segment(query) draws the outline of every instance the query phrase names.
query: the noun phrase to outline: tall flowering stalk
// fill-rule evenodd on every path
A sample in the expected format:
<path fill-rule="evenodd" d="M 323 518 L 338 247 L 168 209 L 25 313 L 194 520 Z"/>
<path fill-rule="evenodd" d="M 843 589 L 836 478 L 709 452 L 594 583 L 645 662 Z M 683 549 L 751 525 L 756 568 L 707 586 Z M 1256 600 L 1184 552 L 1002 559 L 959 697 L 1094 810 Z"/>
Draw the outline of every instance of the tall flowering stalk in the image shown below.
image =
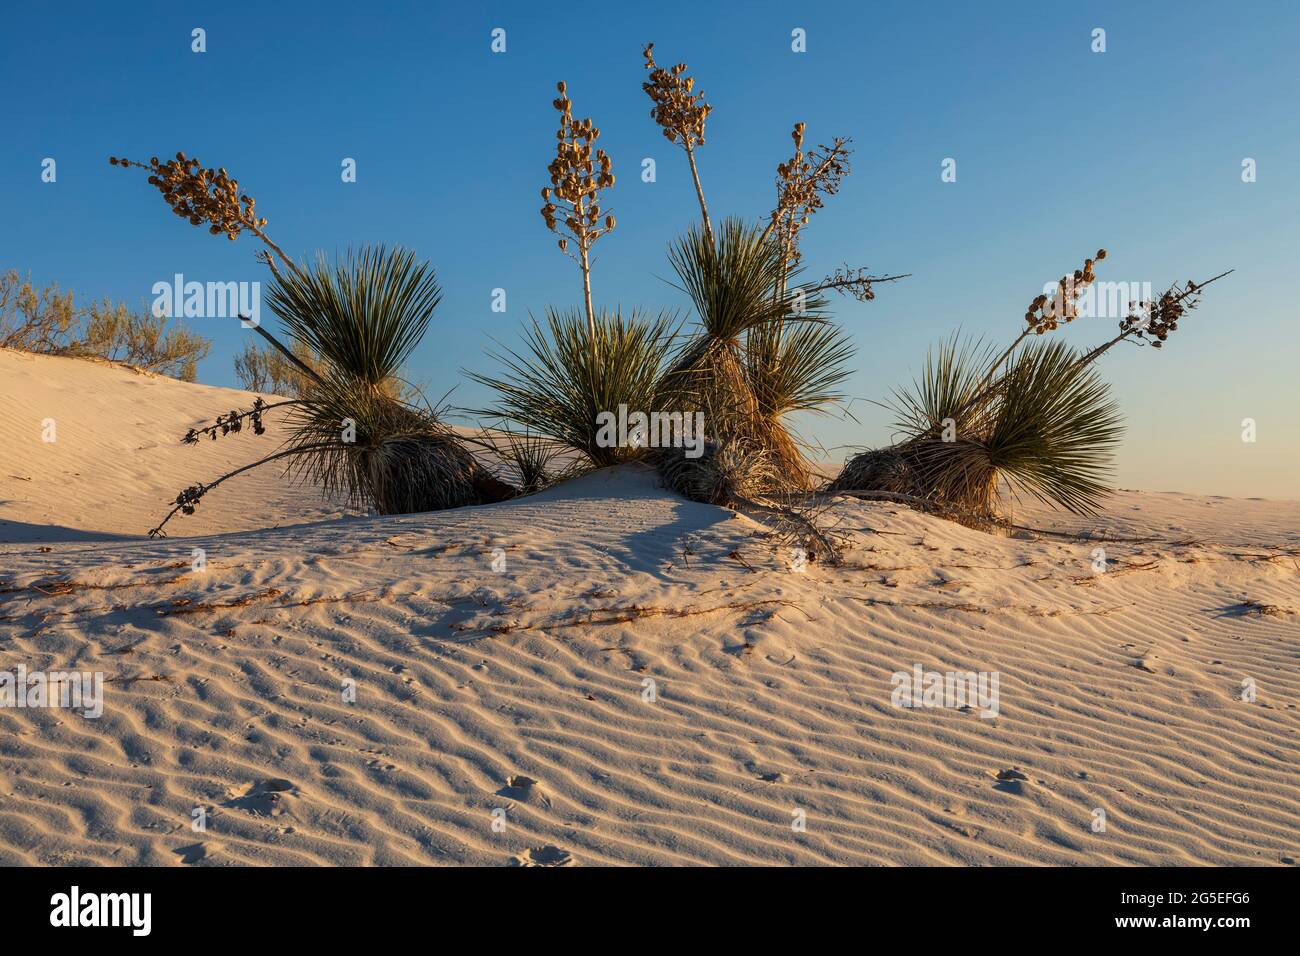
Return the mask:
<path fill-rule="evenodd" d="M 809 223 L 812 215 L 824 206 L 823 197 L 835 194 L 843 177 L 850 171 L 848 160 L 851 151 L 849 138 L 837 137 L 828 145 L 805 151 L 803 147 L 805 124 L 800 122 L 794 125 L 791 135 L 795 149 L 790 159 L 777 167 L 777 202 L 764 233 L 765 238 L 773 235 L 781 250 L 784 262 L 782 275 L 774 294 L 777 299 L 784 295 L 789 275 L 799 265 L 801 258 L 798 245 L 801 230 Z"/>
<path fill-rule="evenodd" d="M 1081 268 L 1059 279 L 1054 295 L 1039 294 L 1029 304 L 1024 315 L 1025 327 L 1006 349 L 993 361 L 976 391 L 976 396 L 982 400 L 1005 363 L 1027 338 L 1056 330 L 1062 324 L 1070 324 L 1078 315 L 1078 303 L 1095 280 L 1095 264 L 1107 258 L 1107 251 L 1103 248 L 1098 250 L 1093 258 L 1085 258 Z"/>
<path fill-rule="evenodd" d="M 802 231 L 809 223 L 813 215 L 824 206 L 824 198 L 838 193 L 842 179 L 852 171 L 848 160 L 852 153 L 851 138 L 835 136 L 829 145 L 823 144 L 804 150 L 805 123 L 799 122 L 791 130 L 795 150 L 788 160 L 778 164 L 776 174 L 777 203 L 770 215 L 763 236 L 776 242 L 783 256 L 785 268 L 774 294 L 775 301 L 786 293 L 789 276 L 800 268 L 802 260 L 799 244 Z M 813 286 L 804 287 L 805 295 L 833 290 L 865 302 L 875 299 L 875 283 L 898 281 L 910 275 L 874 275 L 865 267 L 851 267 L 846 264 Z"/>
<path fill-rule="evenodd" d="M 255 198 L 240 192 L 238 181 L 230 178 L 225 168 L 204 168 L 197 159 L 178 151 L 173 159 L 163 162 L 155 156 L 145 163 L 122 157 L 110 157 L 109 164 L 125 168 L 136 168 L 149 172 L 148 182 L 155 187 L 175 214 L 197 227 L 207 223 L 211 235 L 225 235 L 233 242 L 244 230 L 254 235 L 268 248 L 259 257 L 278 279 L 282 278 L 275 264 L 276 257 L 300 278 L 302 274 L 294 262 L 264 232 L 268 219 L 257 215 Z M 313 381 L 320 382 L 320 375 L 263 328 L 255 325 L 255 330 L 301 372 Z"/>
<path fill-rule="evenodd" d="M 704 132 L 705 120 L 713 108 L 704 100 L 703 92 L 693 92 L 694 78 L 685 75 L 686 64 L 679 63 L 668 69 L 658 67 L 653 55 L 653 43 L 648 43 L 643 52 L 646 68 L 649 72 L 648 80 L 641 85 L 654 104 L 650 115 L 661 128 L 665 137 L 671 142 L 682 146 L 687 157 L 702 216 L 705 237 L 709 242 L 713 242 L 713 231 L 695 160 L 694 149 L 705 143 Z"/>
<path fill-rule="evenodd" d="M 1204 288 L 1235 270 L 1228 270 L 1200 283 L 1190 279 L 1184 285 L 1175 283 L 1161 295 L 1158 300 L 1131 303 L 1128 315 L 1119 322 L 1119 334 L 1094 349 L 1078 360 L 1081 366 L 1094 361 L 1119 342 L 1129 340 L 1140 343 L 1144 342 L 1159 350 L 1171 334 L 1177 330 L 1179 320 L 1199 305 Z"/>
<path fill-rule="evenodd" d="M 701 327 L 681 353 L 669 376 L 687 402 L 706 410 L 713 458 L 699 466 L 672 456 L 661 456 L 660 470 L 668 485 L 694 498 L 699 488 L 719 481 L 731 487 L 787 492 L 808 489 L 812 475 L 784 419 L 795 411 L 817 411 L 840 398 L 836 389 L 846 376 L 844 364 L 852 350 L 844 334 L 824 316 L 821 291 L 832 289 L 866 301 L 874 298 L 873 282 L 898 280 L 905 276 L 874 276 L 864 268 L 843 268 L 814 286 L 789 289 L 800 269 L 800 233 L 849 171 L 850 140 L 839 136 L 828 144 L 805 150 L 803 122 L 793 127 L 794 154 L 777 167 L 777 203 L 765 226 L 728 218 L 714 232 L 694 153 L 705 141 L 705 124 L 712 110 L 683 63 L 661 68 L 649 43 L 642 52 L 648 76 L 641 86 L 653 103 L 650 114 L 667 140 L 685 151 L 702 217 L 702 229 L 693 229 L 669 252 L 683 289 L 692 297 Z M 708 493 L 698 499 L 717 503 L 727 495 Z"/>
<path fill-rule="evenodd" d="M 602 149 L 593 146 L 600 134 L 590 118 L 575 119 L 572 112 L 572 102 L 566 95 L 566 84 L 562 81 L 557 84 L 559 96 L 552 102 L 560 115 L 555 159 L 547 166 L 551 185 L 541 190 L 544 205 L 540 210 L 548 228 L 560 236 L 558 243 L 560 250 L 578 262 L 582 272 L 585 309 L 590 334 L 594 342 L 596 332 L 590 280 L 590 251 L 595 241 L 615 228 L 615 217 L 608 212 L 602 212 L 599 192 L 615 184 L 611 157 Z M 568 250 L 570 237 L 578 248 L 576 254 Z"/>

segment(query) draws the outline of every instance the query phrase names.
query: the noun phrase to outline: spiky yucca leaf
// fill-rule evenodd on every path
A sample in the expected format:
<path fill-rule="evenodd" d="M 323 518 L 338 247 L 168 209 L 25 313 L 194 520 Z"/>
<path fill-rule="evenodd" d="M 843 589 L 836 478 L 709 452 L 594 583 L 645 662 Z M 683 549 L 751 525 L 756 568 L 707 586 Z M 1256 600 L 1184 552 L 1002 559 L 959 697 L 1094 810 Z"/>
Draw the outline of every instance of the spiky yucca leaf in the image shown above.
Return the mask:
<path fill-rule="evenodd" d="M 1015 355 L 998 391 L 997 412 L 985 442 L 990 463 L 1013 484 L 1045 502 L 1056 503 L 1075 513 L 1093 513 L 1107 494 L 1114 449 L 1124 432 L 1118 406 L 1111 400 L 1109 387 L 1091 367 L 1078 365 L 1079 354 L 1059 341 L 1044 345 L 1031 345 Z"/>
<path fill-rule="evenodd" d="M 627 317 L 603 312 L 596 316 L 594 340 L 583 313 L 547 310 L 545 326 L 532 319 L 524 334 L 524 355 L 508 349 L 492 355 L 505 366 L 505 372 L 497 376 L 469 373 L 473 379 L 492 388 L 499 396 L 494 406 L 482 413 L 500 417 L 583 452 L 596 466 L 611 465 L 643 454 L 645 449 L 600 447 L 597 443 L 597 414 L 617 411 L 620 404 L 627 404 L 629 411 L 665 411 L 662 378 L 677 326 L 670 315 L 647 317 L 634 312 Z"/>
<path fill-rule="evenodd" d="M 669 257 L 682 289 L 691 298 L 701 325 L 703 337 L 738 345 L 742 336 L 758 324 L 779 321 L 790 312 L 788 299 L 775 298 L 773 292 L 782 276 L 782 257 L 776 244 L 763 238 L 762 230 L 736 218 L 727 218 L 716 232 L 713 241 L 701 230 L 693 227 L 669 248 Z"/>
<path fill-rule="evenodd" d="M 978 341 L 964 344 L 955 335 L 928 354 L 922 374 L 912 384 L 895 390 L 893 406 L 896 414 L 895 426 L 904 434 L 914 438 L 941 433 L 947 420 L 951 420 L 959 433 L 973 433 L 981 431 L 981 414 L 987 411 L 988 401 L 980 400 L 981 384 L 988 375 L 995 359 L 993 348 Z"/>
<path fill-rule="evenodd" d="M 793 323 L 783 326 L 767 324 L 752 329 L 748 335 L 745 352 L 746 374 L 761 413 L 773 419 L 798 411 L 818 411 L 843 398 L 836 388 L 850 375 L 845 364 L 855 351 L 845 332 L 828 321 L 818 320 Z"/>
<path fill-rule="evenodd" d="M 528 432 L 520 433 L 504 431 L 500 440 L 491 441 L 492 446 L 498 456 L 512 467 L 517 477 L 521 494 L 531 494 L 540 491 L 573 474 L 575 470 L 571 463 L 567 464 L 561 460 L 556 468 L 555 464 L 565 453 L 564 447 L 552 440 Z"/>
<path fill-rule="evenodd" d="M 269 307 L 283 322 L 291 338 L 332 363 L 339 372 L 360 383 L 377 386 L 394 378 L 425 332 L 442 295 L 433 270 L 427 263 L 417 261 L 413 252 L 378 245 L 351 252 L 332 267 L 322 253 L 312 265 L 278 274 L 267 295 Z"/>
<path fill-rule="evenodd" d="M 1049 503 L 1083 514 L 1094 512 L 1108 491 L 1105 481 L 1122 428 L 1116 405 L 1110 400 L 1108 387 L 1089 367 L 1079 365 L 1077 353 L 1062 343 L 1033 342 L 1012 355 L 985 388 L 979 384 L 988 378 L 988 352 L 970 347 L 958 349 L 955 339 L 932 355 L 920 380 L 897 393 L 898 424 L 909 438 L 896 447 L 911 478 L 909 493 L 935 500 L 977 515 L 992 515 L 1000 480 Z"/>

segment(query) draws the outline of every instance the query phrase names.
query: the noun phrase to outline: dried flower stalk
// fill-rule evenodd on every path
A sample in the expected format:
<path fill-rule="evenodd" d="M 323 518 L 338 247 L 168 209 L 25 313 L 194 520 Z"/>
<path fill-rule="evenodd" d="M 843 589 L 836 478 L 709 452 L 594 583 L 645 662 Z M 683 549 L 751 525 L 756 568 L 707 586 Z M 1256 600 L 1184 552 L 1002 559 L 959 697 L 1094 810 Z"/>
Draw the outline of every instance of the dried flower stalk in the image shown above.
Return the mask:
<path fill-rule="evenodd" d="M 666 70 L 657 65 L 653 55 L 654 42 L 650 42 L 643 50 L 646 70 L 650 70 L 648 80 L 641 85 L 654 104 L 649 114 L 661 128 L 665 137 L 671 142 L 682 146 L 686 154 L 701 211 L 705 236 L 709 242 L 713 242 L 713 231 L 694 156 L 695 147 L 705 144 L 704 132 L 705 120 L 713 108 L 704 99 L 703 92 L 693 92 L 694 78 L 685 75 L 686 64 L 680 63 Z"/>
<path fill-rule="evenodd" d="M 1152 348 L 1160 349 L 1171 333 L 1177 331 L 1179 319 L 1199 305 L 1202 292 L 1206 286 L 1236 271 L 1228 270 L 1199 284 L 1189 278 L 1184 286 L 1175 282 L 1158 300 L 1130 303 L 1129 314 L 1119 322 L 1120 333 L 1079 359 L 1079 364 L 1087 364 L 1095 360 L 1116 344 L 1127 339 L 1148 343 Z"/>
<path fill-rule="evenodd" d="M 540 210 L 548 228 L 559 236 L 559 249 L 579 263 L 583 278 L 584 300 L 589 329 L 594 342 L 595 325 L 590 282 L 590 250 L 597 239 L 614 229 L 616 222 L 611 212 L 601 210 L 600 190 L 614 186 L 612 160 L 604 150 L 593 146 L 600 133 L 589 117 L 579 121 L 573 117 L 571 100 L 566 96 L 566 84 L 562 81 L 557 84 L 559 95 L 552 103 L 561 114 L 557 137 L 556 158 L 547 166 L 551 185 L 540 190 L 545 205 Z M 577 255 L 568 251 L 569 236 L 577 245 Z"/>
<path fill-rule="evenodd" d="M 240 192 L 238 181 L 230 178 L 225 168 L 204 168 L 198 160 L 178 151 L 173 159 L 162 162 L 154 155 L 147 164 L 122 157 L 109 157 L 110 165 L 149 171 L 148 182 L 157 188 L 173 212 L 197 227 L 207 222 L 209 232 L 214 235 L 224 234 L 234 242 L 243 231 L 251 232 L 268 248 L 258 256 L 279 279 L 275 256 L 296 273 L 302 275 L 297 266 L 265 233 L 266 218 L 256 216 L 256 199 Z M 311 379 L 320 382 L 320 376 L 259 325 L 254 327 L 259 334 Z"/>
<path fill-rule="evenodd" d="M 824 291 L 834 291 L 849 295 L 862 302 L 872 301 L 875 297 L 874 284 L 895 281 L 911 277 L 911 274 L 883 275 L 872 275 L 866 267 L 851 268 L 846 263 L 824 278 L 818 285 L 805 289 L 806 294 L 810 295 Z"/>
<path fill-rule="evenodd" d="M 971 404 L 975 405 L 988 399 L 995 392 L 1000 369 L 1025 339 L 1032 335 L 1043 335 L 1071 322 L 1078 317 L 1078 302 L 1095 281 L 1095 264 L 1108 256 L 1104 248 L 1098 250 L 1094 257 L 1085 259 L 1081 268 L 1059 280 L 1054 295 L 1040 294 L 1031 301 L 1025 312 L 1025 328 L 989 368 Z M 1080 357 L 1076 364 L 1082 366 L 1092 363 L 1115 345 L 1124 340 L 1147 341 L 1155 348 L 1160 348 L 1177 326 L 1179 319 L 1199 304 L 1201 294 L 1205 287 L 1233 272 L 1229 270 L 1199 284 L 1189 279 L 1185 286 L 1175 284 L 1156 301 L 1130 303 L 1128 315 L 1119 322 L 1119 334 Z"/>
<path fill-rule="evenodd" d="M 774 235 L 781 248 L 785 263 L 780 283 L 774 294 L 779 297 L 784 294 L 788 275 L 797 268 L 801 260 L 798 243 L 801 230 L 809 223 L 811 216 L 824 206 L 823 197 L 836 194 L 843 177 L 850 172 L 848 158 L 852 151 L 849 138 L 836 137 L 829 146 L 821 145 L 806 152 L 803 147 L 805 123 L 799 122 L 794 125 L 791 135 L 795 149 L 790 159 L 778 165 L 776 178 L 777 202 L 764 233 L 764 238 Z"/>

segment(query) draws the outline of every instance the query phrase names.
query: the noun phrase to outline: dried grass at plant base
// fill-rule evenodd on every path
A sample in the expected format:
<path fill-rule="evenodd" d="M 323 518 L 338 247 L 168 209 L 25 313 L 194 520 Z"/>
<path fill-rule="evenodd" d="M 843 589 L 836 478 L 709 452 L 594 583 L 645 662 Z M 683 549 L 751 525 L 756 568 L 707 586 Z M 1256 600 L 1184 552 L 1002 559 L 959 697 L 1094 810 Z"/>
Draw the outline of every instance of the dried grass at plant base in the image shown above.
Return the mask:
<path fill-rule="evenodd" d="M 783 478 L 774 459 L 765 449 L 751 442 L 726 442 L 706 441 L 701 454 L 696 458 L 687 457 L 683 448 L 660 449 L 652 459 L 665 487 L 693 501 L 733 508 L 746 500 L 766 494 L 778 488 Z"/>

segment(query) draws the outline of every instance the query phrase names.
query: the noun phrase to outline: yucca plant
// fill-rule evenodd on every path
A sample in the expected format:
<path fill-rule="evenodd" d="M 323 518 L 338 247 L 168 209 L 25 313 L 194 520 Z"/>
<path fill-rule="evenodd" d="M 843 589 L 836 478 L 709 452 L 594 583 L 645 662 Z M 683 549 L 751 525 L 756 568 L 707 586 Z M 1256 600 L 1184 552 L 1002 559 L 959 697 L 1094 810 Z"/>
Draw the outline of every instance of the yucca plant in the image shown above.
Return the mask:
<path fill-rule="evenodd" d="M 532 494 L 581 473 L 582 467 L 567 459 L 565 447 L 555 441 L 527 431 L 522 433 L 504 430 L 483 440 L 483 444 L 497 454 L 514 472 L 521 494 Z"/>
<path fill-rule="evenodd" d="M 432 269 L 411 251 L 377 245 L 350 252 L 332 266 L 322 253 L 309 267 L 301 267 L 276 278 L 268 290 L 267 301 L 273 313 L 281 320 L 290 339 L 310 349 L 355 383 L 376 388 L 390 384 L 425 333 L 442 295 Z"/>
<path fill-rule="evenodd" d="M 669 256 L 682 290 L 692 299 L 699 325 L 674 364 L 667 386 L 685 401 L 704 412 L 711 450 L 735 441 L 740 445 L 727 461 L 756 464 L 753 481 L 734 475 L 729 484 L 757 488 L 760 474 L 771 479 L 767 491 L 802 489 L 809 484 L 809 470 L 783 419 L 792 412 L 817 408 L 837 398 L 833 388 L 847 376 L 842 364 L 852 352 L 845 337 L 822 316 L 824 301 L 814 292 L 782 291 L 782 282 L 792 276 L 780 245 L 764 230 L 731 217 L 723 222 L 713 238 L 693 228 L 670 249 Z M 660 465 L 671 487 L 690 487 L 700 482 L 676 480 L 692 467 L 718 469 L 711 452 L 694 464 L 672 460 L 670 469 Z"/>
<path fill-rule="evenodd" d="M 322 257 L 312 265 L 277 270 L 267 298 L 272 311 L 282 322 L 292 347 L 321 357 L 296 398 L 273 406 L 257 405 L 252 412 L 233 412 L 211 427 L 191 431 L 186 440 L 238 430 L 247 416 L 260 434 L 262 414 L 271 407 L 286 407 L 290 436 L 279 451 L 208 484 L 192 486 L 177 497 L 176 506 L 153 533 L 177 512 L 192 513 L 202 496 L 225 480 L 262 464 L 287 458 L 287 474 L 319 485 L 327 494 L 345 497 L 349 504 L 387 514 L 432 510 L 502 500 L 515 491 L 487 472 L 433 408 L 416 406 L 402 400 L 401 368 L 425 332 L 441 297 L 434 271 L 407 251 L 377 246 L 350 253 L 333 266 Z"/>
<path fill-rule="evenodd" d="M 1173 287 L 1154 302 L 1132 303 L 1117 335 L 1083 355 L 1059 342 L 1048 344 L 1037 338 L 1075 320 L 1084 291 L 1095 281 L 1095 265 L 1107 256 L 1103 248 L 1071 275 L 1062 276 L 1054 295 L 1037 295 L 1025 312 L 1026 327 L 1003 352 L 976 343 L 961 346 L 955 337 L 930 356 L 919 380 L 894 394 L 900 440 L 889 448 L 867 451 L 852 458 L 826 491 L 900 496 L 933 505 L 957 518 L 977 525 L 998 521 L 999 492 L 1004 485 L 1075 513 L 1094 514 L 1109 491 L 1106 480 L 1122 430 L 1119 411 L 1092 365 L 1110 348 L 1124 341 L 1161 347 L 1183 317 L 1196 308 L 1202 289 L 1228 272 L 1203 282 Z"/>
<path fill-rule="evenodd" d="M 725 219 L 712 238 L 702 230 L 692 227 L 669 248 L 669 259 L 681 285 L 677 287 L 689 296 L 695 308 L 700 328 L 695 350 L 688 353 L 688 360 L 713 344 L 739 349 L 746 333 L 757 325 L 778 322 L 790 313 L 790 303 L 772 295 L 784 271 L 780 248 L 764 236 L 763 230 L 736 217 Z"/>
<path fill-rule="evenodd" d="M 920 497 L 980 521 L 994 521 L 1001 483 L 1077 513 L 1092 513 L 1107 494 L 1106 479 L 1122 429 L 1117 406 L 1110 399 L 1109 387 L 1065 344 L 1034 342 L 1020 348 L 993 370 L 993 388 L 980 390 L 990 371 L 990 351 L 978 346 L 960 346 L 955 338 L 931 355 L 921 376 L 914 384 L 895 393 L 896 426 L 906 438 L 885 452 L 861 457 L 836 482 L 837 487 L 871 488 Z"/>
<path fill-rule="evenodd" d="M 333 266 L 321 255 L 312 266 L 278 274 L 268 293 L 268 305 L 284 326 L 291 341 L 322 357 L 329 372 L 310 385 L 288 416 L 293 431 L 287 447 L 303 450 L 290 462 L 290 471 L 320 484 L 327 492 L 344 494 L 356 505 L 368 504 L 382 515 L 441 509 L 507 497 L 510 491 L 484 471 L 456 434 L 441 422 L 437 409 L 417 407 L 402 400 L 401 368 L 425 333 L 442 295 L 433 270 L 408 251 L 379 245 L 349 253 Z"/>
<path fill-rule="evenodd" d="M 590 326 L 584 312 L 547 310 L 544 325 L 533 318 L 525 329 L 522 353 L 507 349 L 490 354 L 504 366 L 505 372 L 494 376 L 470 372 L 472 378 L 497 392 L 496 404 L 480 413 L 501 418 L 579 451 L 599 468 L 643 456 L 645 448 L 604 446 L 598 442 L 597 416 L 605 412 L 617 413 L 620 403 L 635 411 L 665 410 L 669 397 L 663 391 L 664 374 L 678 325 L 667 313 L 654 316 L 599 312 Z"/>
<path fill-rule="evenodd" d="M 289 473 L 317 480 L 329 492 L 345 493 L 351 502 L 387 514 L 502 500 L 516 492 L 482 468 L 432 407 L 419 408 L 405 401 L 400 369 L 424 334 L 442 295 L 432 269 L 408 251 L 369 246 L 331 266 L 322 254 L 312 266 L 292 261 L 266 232 L 267 219 L 256 211 L 256 203 L 223 168 L 205 168 L 197 159 L 180 152 L 166 162 L 152 156 L 147 163 L 110 156 L 110 165 L 149 172 L 149 180 L 177 216 L 233 241 L 248 232 L 266 247 L 258 256 L 274 274 L 267 301 L 284 324 L 291 345 L 286 345 L 259 324 L 253 328 L 296 372 L 298 397 L 269 406 L 259 398 L 251 409 L 222 415 L 211 425 L 188 432 L 185 442 L 241 431 L 246 420 L 262 435 L 264 413 L 274 408 L 291 407 L 291 436 L 282 450 L 204 484 L 196 484 L 178 494 L 172 511 L 150 533 L 155 536 L 177 512 L 191 514 L 206 492 L 241 473 L 287 457 Z"/>
<path fill-rule="evenodd" d="M 1032 344 L 1017 353 L 1003 376 L 980 452 L 987 460 L 989 470 L 1015 488 L 1047 503 L 1056 503 L 1077 514 L 1094 513 L 1109 492 L 1107 480 L 1113 466 L 1113 453 L 1124 431 L 1118 406 L 1112 401 L 1110 387 L 1094 369 L 1080 362 L 1077 351 L 1059 341 Z"/>
<path fill-rule="evenodd" d="M 761 436 L 776 450 L 778 459 L 793 467 L 803 467 L 803 458 L 787 426 L 786 417 L 798 412 L 822 412 L 844 397 L 838 388 L 850 374 L 846 364 L 855 350 L 844 331 L 823 318 L 807 318 L 793 323 L 763 324 L 752 329 L 747 337 L 745 353 L 745 374 L 756 404 Z"/>
<path fill-rule="evenodd" d="M 314 383 L 285 416 L 291 432 L 285 448 L 299 452 L 289 459 L 289 475 L 318 484 L 327 494 L 343 497 L 355 507 L 370 507 L 380 515 L 436 510 L 478 503 L 479 465 L 457 435 L 440 421 L 436 411 L 411 406 L 394 398 L 385 391 L 334 368 L 318 383 Z"/>
<path fill-rule="evenodd" d="M 669 248 L 669 259 L 680 283 L 677 287 L 691 298 L 698 324 L 674 361 L 665 387 L 685 401 L 712 413 L 705 423 L 711 434 L 752 432 L 758 414 L 756 402 L 744 374 L 744 338 L 754 327 L 778 322 L 787 312 L 786 302 L 773 300 L 773 290 L 781 275 L 782 264 L 776 245 L 762 238 L 762 231 L 735 218 L 728 218 L 714 234 L 693 227 Z"/>

